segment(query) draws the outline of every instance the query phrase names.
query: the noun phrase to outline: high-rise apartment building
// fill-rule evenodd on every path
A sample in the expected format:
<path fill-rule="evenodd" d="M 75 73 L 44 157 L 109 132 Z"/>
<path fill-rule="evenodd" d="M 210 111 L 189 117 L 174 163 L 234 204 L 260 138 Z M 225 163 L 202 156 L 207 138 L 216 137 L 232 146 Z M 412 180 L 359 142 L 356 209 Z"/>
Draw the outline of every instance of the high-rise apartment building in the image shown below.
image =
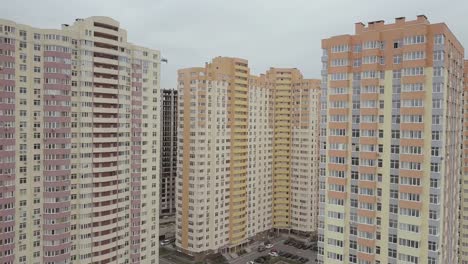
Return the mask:
<path fill-rule="evenodd" d="M 464 117 L 463 124 L 464 128 L 463 135 L 463 170 L 461 180 L 461 189 L 460 193 L 461 197 L 460 216 L 460 220 L 459 225 L 460 231 L 459 256 L 461 264 L 468 264 L 468 60 L 464 60 L 464 65 Z"/>
<path fill-rule="evenodd" d="M 204 67 L 179 70 L 179 98 L 178 175 L 176 183 L 177 208 L 176 221 L 176 245 L 189 254 L 237 250 L 253 236 L 269 230 L 310 232 L 315 231 L 317 226 L 318 172 L 318 145 L 320 81 L 304 79 L 298 69 L 272 68 L 260 76 L 251 76 L 247 61 L 243 59 L 223 57 L 218 57 Z"/>
<path fill-rule="evenodd" d="M 319 263 L 440 263 L 458 263 L 458 232 L 459 182 L 462 169 L 461 158 L 463 71 L 464 49 L 444 23 L 430 24 L 426 17 L 422 15 L 411 21 L 399 18 L 392 24 L 386 24 L 382 21 L 369 22 L 368 26 L 357 22 L 354 35 L 342 35 L 324 39 L 322 43 L 323 53 L 320 168 Z"/>
<path fill-rule="evenodd" d="M 177 174 L 177 128 L 178 124 L 177 117 L 177 89 L 161 89 L 161 96 L 161 152 L 160 156 L 161 161 L 160 194 L 160 216 L 172 216 L 176 214 L 175 203 L 175 185 Z"/>
<path fill-rule="evenodd" d="M 62 29 L 41 29 L 0 19 L 0 181 L 0 263 L 158 263 L 159 164 L 159 101 L 159 52 L 127 43 L 127 33 L 115 20 L 104 17 L 91 17 L 86 19 L 77 19 L 73 25 L 62 25 Z"/>

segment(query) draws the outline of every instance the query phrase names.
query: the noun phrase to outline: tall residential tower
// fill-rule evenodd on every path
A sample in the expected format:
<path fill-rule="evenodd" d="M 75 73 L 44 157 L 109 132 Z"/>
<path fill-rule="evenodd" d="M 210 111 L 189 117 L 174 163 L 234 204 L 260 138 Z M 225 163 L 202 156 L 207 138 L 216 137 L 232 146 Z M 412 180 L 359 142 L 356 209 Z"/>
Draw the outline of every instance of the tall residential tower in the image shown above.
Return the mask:
<path fill-rule="evenodd" d="M 356 24 L 354 35 L 335 36 L 322 41 L 323 52 L 320 169 L 319 263 L 422 263 L 458 263 L 458 230 L 459 182 L 462 169 L 461 157 L 463 81 L 463 67 L 464 49 L 444 23 L 430 24 L 426 17 L 422 15 L 411 21 L 399 18 L 392 24 L 386 24 L 382 21 L 371 22 L 366 26 L 360 22 Z"/>
<path fill-rule="evenodd" d="M 460 220 L 459 224 L 460 230 L 460 244 L 459 242 L 460 250 L 460 264 L 468 264 L 468 60 L 464 60 L 464 65 L 464 117 L 463 124 L 464 128 L 463 137 L 463 169 L 461 181 L 461 189 L 460 193 L 461 197 L 460 216 Z"/>
<path fill-rule="evenodd" d="M 179 70 L 179 100 L 178 175 L 176 183 L 177 196 L 176 233 L 176 245 L 189 254 L 222 251 L 235 251 L 247 242 L 249 238 L 268 230 L 310 232 L 315 231 L 317 226 L 318 172 L 318 146 L 320 80 L 305 80 L 298 69 L 272 68 L 260 76 L 251 76 L 247 61 L 243 59 L 223 57 L 218 57 L 201 68 L 191 68 Z"/>
<path fill-rule="evenodd" d="M 159 163 L 159 97 L 159 52 L 131 44 L 127 40 L 127 33 L 115 20 L 105 17 L 92 17 L 78 20 L 72 25 L 63 24 L 61 29 L 40 29 L 0 19 L 0 164 L 0 263 L 158 263 Z"/>
<path fill-rule="evenodd" d="M 177 128 L 178 124 L 177 117 L 177 100 L 178 98 L 176 89 L 161 89 L 161 114 L 160 118 L 161 120 L 161 165 L 160 172 L 161 170 L 160 185 L 160 217 L 165 216 L 174 216 L 176 212 L 175 203 L 175 185 L 177 174 L 176 172 L 177 168 Z"/>

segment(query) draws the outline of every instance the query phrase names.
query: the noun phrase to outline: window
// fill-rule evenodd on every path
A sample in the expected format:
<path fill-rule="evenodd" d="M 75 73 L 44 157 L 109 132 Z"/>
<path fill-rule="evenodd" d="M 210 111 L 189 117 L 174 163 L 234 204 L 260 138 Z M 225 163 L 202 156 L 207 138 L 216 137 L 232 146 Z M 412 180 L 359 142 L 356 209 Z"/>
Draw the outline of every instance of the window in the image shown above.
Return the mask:
<path fill-rule="evenodd" d="M 405 161 L 401 162 L 401 169 L 412 170 L 416 170 L 420 171 L 421 169 L 421 163 L 417 162 L 410 162 Z"/>
<path fill-rule="evenodd" d="M 359 129 L 352 129 L 352 137 L 355 138 L 359 138 L 360 134 L 360 133 Z"/>
<path fill-rule="evenodd" d="M 406 216 L 419 217 L 420 217 L 420 211 L 418 209 L 406 208 L 401 208 L 400 211 L 400 215 Z"/>
<path fill-rule="evenodd" d="M 398 228 L 398 221 L 394 219 L 389 219 L 389 224 L 387 225 L 391 228 Z"/>
<path fill-rule="evenodd" d="M 434 61 L 444 61 L 445 55 L 444 51 L 434 51 L 433 57 Z"/>
<path fill-rule="evenodd" d="M 433 68 L 434 70 L 434 76 L 436 77 L 440 77 L 444 75 L 444 67 L 435 67 Z"/>
<path fill-rule="evenodd" d="M 405 185 L 420 186 L 421 182 L 419 178 L 403 177 L 401 179 L 401 183 L 399 184 Z"/>
<path fill-rule="evenodd" d="M 440 167 L 441 167 L 439 163 L 431 163 L 431 172 L 440 172 Z"/>
<path fill-rule="evenodd" d="M 443 83 L 433 83 L 433 92 L 436 93 L 436 92 L 438 93 L 442 92 L 443 88 Z"/>
<path fill-rule="evenodd" d="M 402 115 L 401 118 L 401 122 L 404 123 L 422 123 L 423 121 L 423 116 L 421 115 Z"/>
<path fill-rule="evenodd" d="M 437 251 L 437 243 L 432 241 L 428 241 L 428 249 L 431 251 Z"/>
<path fill-rule="evenodd" d="M 423 91 L 424 89 L 424 84 L 422 83 L 413 83 L 411 84 L 403 84 L 402 89 L 403 92 L 412 92 Z"/>
<path fill-rule="evenodd" d="M 349 50 L 349 46 L 346 44 L 342 44 L 340 45 L 334 46 L 331 48 L 331 52 L 334 53 L 348 52 Z"/>
<path fill-rule="evenodd" d="M 400 238 L 399 241 L 399 245 L 404 246 L 415 248 L 419 248 L 419 241 L 412 240 L 408 239 Z"/>
<path fill-rule="evenodd" d="M 356 53 L 360 53 L 362 50 L 362 45 L 360 44 L 356 44 L 358 45 L 354 45 L 353 48 L 353 52 Z"/>
<path fill-rule="evenodd" d="M 361 59 L 357 59 L 353 60 L 353 67 L 360 67 L 362 63 Z"/>
<path fill-rule="evenodd" d="M 429 218 L 431 219 L 435 219 L 435 220 L 439 219 L 438 212 L 434 210 L 430 210 L 429 213 Z"/>
<path fill-rule="evenodd" d="M 403 76 L 417 76 L 424 75 L 424 68 L 422 67 L 413 67 L 411 68 L 404 68 L 402 74 L 403 72 Z"/>
<path fill-rule="evenodd" d="M 425 43 L 426 39 L 425 35 L 417 35 L 415 36 L 409 36 L 404 38 L 403 41 L 403 45 L 409 45 Z"/>
<path fill-rule="evenodd" d="M 436 194 L 430 194 L 430 203 L 433 204 L 439 204 L 439 196 Z"/>
<path fill-rule="evenodd" d="M 384 42 L 376 40 L 372 41 L 363 42 L 365 43 L 362 45 L 362 49 L 380 49 L 384 47 Z"/>
<path fill-rule="evenodd" d="M 438 44 L 439 45 L 444 44 L 444 42 L 445 36 L 442 34 L 438 34 L 434 36 L 434 44 Z"/>
<path fill-rule="evenodd" d="M 331 66 L 335 67 L 340 66 L 348 66 L 349 62 L 348 63 L 348 59 L 344 58 L 340 59 L 335 59 L 331 61 Z"/>
<path fill-rule="evenodd" d="M 425 59 L 426 56 L 424 51 L 414 51 L 410 52 L 407 52 L 403 54 L 403 61 L 420 60 Z"/>
<path fill-rule="evenodd" d="M 429 228 L 429 234 L 432 235 L 438 235 L 438 228 L 439 227 L 430 225 Z"/>
<path fill-rule="evenodd" d="M 437 179 L 431 178 L 430 181 L 430 187 L 433 188 L 437 188 L 441 187 L 439 185 L 439 180 Z"/>
<path fill-rule="evenodd" d="M 401 79 L 401 70 L 393 70 L 392 75 L 393 79 Z"/>
<path fill-rule="evenodd" d="M 335 73 L 331 74 L 331 79 L 332 81 L 343 80 L 348 80 L 348 74 L 346 73 Z"/>
<path fill-rule="evenodd" d="M 423 103 L 424 103 L 422 99 L 408 99 L 404 100 L 401 100 L 401 106 L 404 107 L 423 107 Z"/>
<path fill-rule="evenodd" d="M 431 147 L 431 156 L 440 156 L 440 147 Z"/>
<path fill-rule="evenodd" d="M 402 61 L 402 56 L 400 55 L 394 55 L 393 58 L 393 63 L 396 64 L 400 64 Z"/>

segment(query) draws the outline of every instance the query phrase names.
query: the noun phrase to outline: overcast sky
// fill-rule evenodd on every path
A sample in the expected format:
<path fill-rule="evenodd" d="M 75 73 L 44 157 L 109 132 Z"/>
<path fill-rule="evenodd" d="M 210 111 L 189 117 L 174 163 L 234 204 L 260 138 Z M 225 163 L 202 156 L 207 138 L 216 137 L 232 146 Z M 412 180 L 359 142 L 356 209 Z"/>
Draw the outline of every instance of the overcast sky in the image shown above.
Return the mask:
<path fill-rule="evenodd" d="M 73 1 L 59 0 L 3 0 L 0 17 L 42 28 L 59 28 L 62 23 L 72 24 L 75 18 L 85 18 L 91 16 L 108 16 L 120 21 L 121 27 L 127 29 L 129 42 L 160 50 L 169 63 L 162 65 L 162 73 L 161 88 L 176 87 L 176 71 L 180 68 L 201 66 L 215 56 L 230 56 L 248 59 L 253 74 L 259 74 L 271 67 L 295 67 L 300 69 L 306 78 L 320 78 L 321 39 L 340 34 L 352 34 L 354 30 L 354 23 L 384 20 L 388 23 L 393 22 L 394 18 L 404 16 L 409 20 L 415 19 L 417 14 L 425 14 L 432 23 L 445 22 L 463 45 L 468 46 L 468 0 L 183 0 L 78 0 Z"/>

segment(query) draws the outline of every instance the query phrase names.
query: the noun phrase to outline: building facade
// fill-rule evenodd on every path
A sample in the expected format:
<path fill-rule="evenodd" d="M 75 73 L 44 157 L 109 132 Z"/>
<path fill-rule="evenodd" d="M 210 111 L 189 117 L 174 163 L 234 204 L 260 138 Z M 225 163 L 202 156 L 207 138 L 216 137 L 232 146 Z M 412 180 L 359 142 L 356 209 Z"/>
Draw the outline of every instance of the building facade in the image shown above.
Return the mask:
<path fill-rule="evenodd" d="M 161 151 L 160 156 L 161 161 L 160 194 L 160 217 L 165 216 L 171 216 L 175 215 L 175 183 L 177 175 L 176 171 L 177 167 L 177 98 L 178 98 L 176 89 L 161 89 L 161 138 L 162 136 L 161 145 Z"/>
<path fill-rule="evenodd" d="M 176 246 L 190 254 L 237 250 L 252 237 L 269 230 L 311 232 L 316 230 L 317 223 L 318 175 L 318 145 L 320 80 L 305 80 L 298 69 L 272 68 L 260 76 L 251 76 L 247 61 L 243 59 L 223 57 L 218 57 L 204 67 L 179 70 L 179 95 L 178 172 L 176 184 L 177 207 L 176 222 Z"/>
<path fill-rule="evenodd" d="M 399 18 L 392 24 L 386 24 L 382 21 L 371 22 L 368 26 L 357 22 L 355 35 L 335 36 L 322 41 L 323 52 L 320 168 L 319 241 L 318 263 L 458 263 L 458 232 L 459 182 L 462 169 L 461 156 L 463 73 L 464 49 L 444 23 L 432 24 L 422 15 L 411 21 Z"/>
<path fill-rule="evenodd" d="M 63 24 L 61 29 L 41 29 L 0 19 L 0 149 L 0 263 L 158 263 L 159 164 L 159 114 L 160 110 L 159 81 L 159 52 L 127 43 L 127 34 L 115 20 L 105 17 L 91 17 L 86 19 L 77 19 L 71 26 Z"/>
<path fill-rule="evenodd" d="M 461 189 L 460 193 L 461 197 L 460 216 L 460 241 L 459 245 L 460 249 L 460 253 L 459 257 L 462 264 L 468 264 L 468 102 L 468 60 L 464 60 L 464 118 L 463 122 L 464 126 L 463 139 L 463 172 L 461 180 Z"/>

